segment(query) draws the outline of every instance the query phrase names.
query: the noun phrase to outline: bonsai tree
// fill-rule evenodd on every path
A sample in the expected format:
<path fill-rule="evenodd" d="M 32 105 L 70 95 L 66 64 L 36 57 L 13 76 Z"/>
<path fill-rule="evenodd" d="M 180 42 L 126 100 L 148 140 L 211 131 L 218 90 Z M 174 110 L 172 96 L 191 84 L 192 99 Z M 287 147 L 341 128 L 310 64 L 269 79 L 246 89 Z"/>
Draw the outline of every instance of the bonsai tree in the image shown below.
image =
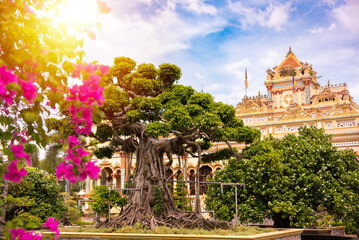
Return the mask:
<path fill-rule="evenodd" d="M 318 218 L 317 219 L 319 209 L 326 209 L 327 213 L 333 216 L 335 221 L 342 221 L 347 225 L 347 230 L 352 231 L 359 226 L 358 216 L 359 212 L 359 165 L 355 153 L 350 150 L 339 150 L 330 143 L 331 136 L 324 133 L 324 130 L 313 127 L 299 128 L 298 136 L 291 134 L 286 135 L 283 139 L 278 140 L 271 137 L 258 142 L 243 150 L 244 159 L 240 162 L 236 159 L 230 160 L 223 170 L 216 172 L 215 181 L 228 182 L 241 182 L 246 184 L 246 189 L 238 192 L 238 207 L 241 222 L 261 222 L 266 218 L 272 218 L 276 227 L 303 227 L 316 226 Z M 235 205 L 232 200 L 233 192 L 228 186 L 222 194 L 220 188 L 211 185 L 207 195 L 206 204 L 210 209 L 214 210 L 217 217 L 224 220 L 231 220 L 235 211 Z"/>
<path fill-rule="evenodd" d="M 190 212 L 192 209 L 193 208 L 189 205 L 189 201 L 187 198 L 187 192 L 186 187 L 184 183 L 179 181 L 183 181 L 183 176 L 181 175 L 180 174 L 177 178 L 178 181 L 174 189 L 173 195 L 175 204 L 177 208 L 183 211 L 189 210 Z"/>
<path fill-rule="evenodd" d="M 99 226 L 104 227 L 119 227 L 139 222 L 150 228 L 158 225 L 211 228 L 225 225 L 203 219 L 200 214 L 199 182 L 196 183 L 196 195 L 195 213 L 186 213 L 178 209 L 174 202 L 172 193 L 168 187 L 165 176 L 165 171 L 173 164 L 173 154 L 181 155 L 186 152 L 198 158 L 198 171 L 201 163 L 202 150 L 198 140 L 215 141 L 225 141 L 230 145 L 230 141 L 250 143 L 257 139 L 260 135 L 259 131 L 245 126 L 242 121 L 235 117 L 234 107 L 220 102 L 216 103 L 209 93 L 196 92 L 193 88 L 175 84 L 181 76 L 181 69 L 175 65 L 166 63 L 162 64 L 157 68 L 153 65 L 144 63 L 137 66 L 132 59 L 124 57 L 116 57 L 104 83 L 105 102 L 101 109 L 105 114 L 104 118 L 112 128 L 111 133 L 106 135 L 100 128 L 92 135 L 101 142 L 110 141 L 108 146 L 114 151 L 126 151 L 134 154 L 136 158 L 136 167 L 132 187 L 143 191 L 133 191 L 128 194 L 129 204 L 120 216 Z M 163 194 L 163 208 L 160 215 L 154 214 L 153 208 L 155 204 L 153 196 L 154 186 L 158 186 Z M 196 153 L 190 150 L 195 149 Z M 164 157 L 165 153 L 168 161 Z"/>
<path fill-rule="evenodd" d="M 119 193 L 115 191 L 110 191 L 107 186 L 103 185 L 99 185 L 101 186 L 96 186 L 92 191 L 90 195 L 90 200 L 91 198 L 92 202 L 90 202 L 91 209 L 99 215 L 102 216 L 107 216 L 108 218 L 108 203 L 110 200 L 110 208 L 114 207 L 114 206 L 122 208 L 127 204 L 127 200 L 125 197 L 121 197 Z"/>

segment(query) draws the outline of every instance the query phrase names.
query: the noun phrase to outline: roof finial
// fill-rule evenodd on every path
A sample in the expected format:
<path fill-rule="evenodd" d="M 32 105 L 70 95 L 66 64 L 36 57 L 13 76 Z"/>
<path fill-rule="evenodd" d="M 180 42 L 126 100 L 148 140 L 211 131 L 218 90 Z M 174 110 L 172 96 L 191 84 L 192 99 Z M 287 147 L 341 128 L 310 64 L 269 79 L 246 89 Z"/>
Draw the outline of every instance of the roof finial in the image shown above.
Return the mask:
<path fill-rule="evenodd" d="M 287 55 L 293 54 L 292 49 L 291 51 L 291 46 L 289 46 L 289 50 L 286 56 L 287 57 L 289 56 Z"/>

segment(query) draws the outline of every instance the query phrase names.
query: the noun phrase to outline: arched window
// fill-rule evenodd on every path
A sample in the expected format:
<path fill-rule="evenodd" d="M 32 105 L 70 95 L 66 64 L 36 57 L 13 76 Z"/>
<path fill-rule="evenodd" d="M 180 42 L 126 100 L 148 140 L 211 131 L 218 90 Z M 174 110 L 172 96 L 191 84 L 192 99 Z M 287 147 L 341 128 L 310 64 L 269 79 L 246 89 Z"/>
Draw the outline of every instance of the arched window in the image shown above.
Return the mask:
<path fill-rule="evenodd" d="M 117 170 L 116 173 L 116 184 L 115 188 L 120 189 L 121 187 L 121 170 Z"/>
<path fill-rule="evenodd" d="M 101 170 L 101 185 L 104 185 L 109 186 L 113 181 L 112 182 L 113 178 L 112 177 L 113 173 L 112 169 L 108 167 L 106 167 Z"/>
<path fill-rule="evenodd" d="M 199 171 L 199 181 L 205 181 L 207 180 L 207 176 L 212 176 L 212 169 L 208 166 L 202 166 Z M 200 185 L 200 195 L 206 194 L 208 188 L 207 184 L 203 183 L 201 184 Z"/>

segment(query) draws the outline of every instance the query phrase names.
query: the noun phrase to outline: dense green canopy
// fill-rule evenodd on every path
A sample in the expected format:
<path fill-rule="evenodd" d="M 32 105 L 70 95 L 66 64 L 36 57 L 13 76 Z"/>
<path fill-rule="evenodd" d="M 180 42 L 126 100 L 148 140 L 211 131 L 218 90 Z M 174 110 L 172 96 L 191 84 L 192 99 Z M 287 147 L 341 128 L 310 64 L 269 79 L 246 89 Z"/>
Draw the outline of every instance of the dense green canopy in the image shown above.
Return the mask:
<path fill-rule="evenodd" d="M 199 197 L 197 193 L 196 204 L 196 213 L 198 218 L 194 218 L 176 208 L 171 193 L 168 188 L 165 172 L 173 163 L 173 153 L 182 157 L 186 153 L 198 158 L 197 180 L 203 149 L 208 149 L 212 141 L 224 141 L 230 146 L 230 141 L 250 143 L 259 138 L 260 131 L 244 126 L 243 122 L 235 117 L 235 109 L 230 105 L 215 101 L 210 94 L 196 91 L 191 87 L 180 85 L 176 83 L 181 76 L 181 69 L 174 64 L 164 63 L 157 68 L 152 64 L 143 63 L 137 66 L 132 59 L 124 57 L 117 57 L 108 75 L 102 78 L 101 85 L 105 87 L 105 103 L 101 108 L 105 115 L 103 124 L 98 126 L 97 131 L 92 135 L 100 142 L 111 141 L 107 148 L 99 148 L 95 153 L 97 157 L 106 157 L 111 158 L 114 151 L 122 151 L 132 153 L 136 156 L 136 170 L 132 185 L 128 182 L 128 186 L 143 189 L 143 195 L 136 193 L 129 193 L 129 205 L 123 215 L 107 224 L 108 227 L 117 227 L 136 222 L 141 222 L 149 227 L 153 227 L 157 224 L 172 226 L 182 221 L 181 225 L 199 224 L 194 226 L 211 228 L 210 225 L 201 224 L 206 221 L 200 217 L 200 206 Z M 163 191 L 164 199 L 164 205 L 161 215 L 153 213 L 154 201 L 154 185 Z M 224 154 L 218 154 L 205 160 L 210 161 L 238 153 L 232 148 Z M 146 216 L 152 216 L 153 220 L 149 222 Z M 198 194 L 199 188 L 198 181 L 196 187 Z M 164 157 L 164 153 L 168 157 L 168 162 Z M 176 215 L 176 219 L 167 217 Z M 218 227 L 218 224 L 211 227 Z"/>
<path fill-rule="evenodd" d="M 277 227 L 303 227 L 316 226 L 318 219 L 318 211 L 325 209 L 329 215 L 334 217 L 335 221 L 343 220 L 349 231 L 359 227 L 359 166 L 354 152 L 350 150 L 340 150 L 332 146 L 330 135 L 325 134 L 323 129 L 309 128 L 305 127 L 299 130 L 298 136 L 291 134 L 286 135 L 281 141 L 269 138 L 257 142 L 243 151 L 244 161 L 230 160 L 223 170 L 216 172 L 215 181 L 228 182 L 242 182 L 246 184 L 246 189 L 239 192 L 238 206 L 241 222 L 260 222 L 267 218 L 273 218 Z M 210 186 L 206 202 L 208 208 L 215 211 L 217 217 L 221 219 L 230 220 L 235 212 L 234 193 L 233 189 L 225 188 L 223 195 L 218 187 Z"/>
<path fill-rule="evenodd" d="M 37 218 L 39 224 L 45 222 L 49 215 L 57 219 L 61 219 L 67 209 L 60 193 L 60 188 L 54 175 L 38 169 L 28 167 L 27 169 L 28 173 L 20 183 L 13 183 L 9 188 L 9 193 L 5 200 L 7 204 L 7 209 L 6 220 L 11 220 L 18 217 L 18 221 L 30 222 L 28 218 Z"/>

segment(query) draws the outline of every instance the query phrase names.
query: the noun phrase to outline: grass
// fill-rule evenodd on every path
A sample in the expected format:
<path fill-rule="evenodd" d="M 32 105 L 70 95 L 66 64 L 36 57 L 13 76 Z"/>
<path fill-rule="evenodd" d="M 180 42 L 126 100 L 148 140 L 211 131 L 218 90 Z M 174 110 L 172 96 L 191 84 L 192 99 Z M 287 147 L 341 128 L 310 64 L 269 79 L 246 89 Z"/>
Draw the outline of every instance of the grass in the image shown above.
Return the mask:
<path fill-rule="evenodd" d="M 270 229 L 255 227 L 244 226 L 240 225 L 228 230 L 221 229 L 217 229 L 210 231 L 205 230 L 196 228 L 197 229 L 177 228 L 172 228 L 161 226 L 155 228 L 151 230 L 146 229 L 140 224 L 136 224 L 133 226 L 126 226 L 118 229 L 112 228 L 100 228 L 98 229 L 92 226 L 67 227 L 60 227 L 60 232 L 85 232 L 108 233 L 127 233 L 150 234 L 172 234 L 195 235 L 228 235 L 239 236 L 252 235 L 261 233 L 272 232 L 276 230 Z"/>

